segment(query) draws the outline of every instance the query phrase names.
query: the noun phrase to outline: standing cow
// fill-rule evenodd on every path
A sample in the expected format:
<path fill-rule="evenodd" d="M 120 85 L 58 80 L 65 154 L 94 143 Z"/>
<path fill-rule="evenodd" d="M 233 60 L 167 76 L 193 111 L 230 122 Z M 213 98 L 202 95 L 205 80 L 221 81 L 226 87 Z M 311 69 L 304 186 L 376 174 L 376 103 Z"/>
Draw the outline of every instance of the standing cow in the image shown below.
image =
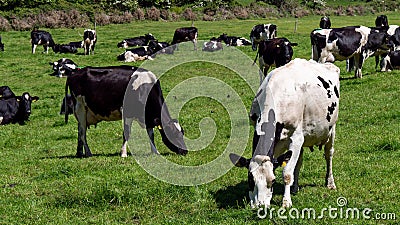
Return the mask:
<path fill-rule="evenodd" d="M 336 189 L 332 169 L 332 159 L 334 151 L 335 128 L 339 110 L 339 79 L 340 69 L 331 63 L 321 64 L 303 59 L 295 59 L 286 65 L 271 71 L 260 87 L 253 103 L 250 114 L 255 123 L 253 142 L 253 154 L 250 160 L 234 154 L 229 155 L 231 160 L 237 167 L 244 167 L 248 169 L 249 194 L 251 206 L 256 207 L 264 205 L 268 207 L 272 198 L 273 190 L 273 184 L 275 180 L 274 170 L 277 158 L 283 158 L 287 163 L 282 172 L 284 185 L 283 207 L 292 207 L 291 192 L 298 192 L 298 182 L 299 172 L 302 164 L 304 147 L 311 147 L 315 145 L 324 146 L 324 154 L 327 168 L 326 173 L 326 184 L 329 189 Z"/>
<path fill-rule="evenodd" d="M 154 135 L 153 128 L 158 127 L 164 143 L 170 149 L 178 154 L 186 155 L 187 151 L 183 138 L 183 131 L 178 122 L 170 117 L 163 98 L 160 84 L 153 73 L 140 68 L 128 66 L 110 66 L 108 67 L 87 67 L 72 71 L 72 73 L 67 79 L 65 90 L 65 99 L 68 100 L 68 90 L 69 88 L 73 103 L 73 111 L 78 123 L 78 137 L 77 156 L 81 157 L 85 156 L 89 158 L 92 154 L 86 140 L 86 132 L 89 127 L 103 121 L 114 121 L 122 119 L 122 110 L 125 92 L 131 95 L 128 105 L 138 110 L 145 108 L 145 114 L 128 114 L 137 111 L 124 108 L 124 113 L 125 119 L 137 120 L 146 129 L 150 139 L 151 149 L 153 153 L 158 153 L 154 143 Z M 126 147 L 130 132 L 126 130 L 128 122 L 124 122 L 124 142 L 121 151 L 121 157 L 127 157 Z M 129 82 L 133 82 L 133 86 L 128 86 Z M 65 117 L 67 122 L 68 113 L 66 113 Z M 83 155 L 83 147 L 85 151 Z"/>
<path fill-rule="evenodd" d="M 177 48 L 178 43 L 190 41 L 192 41 L 194 45 L 194 50 L 197 50 L 197 45 L 198 29 L 195 27 L 183 27 L 175 30 L 172 43 L 170 44 L 175 46 L 174 49 L 175 51 Z"/>
<path fill-rule="evenodd" d="M 250 33 L 250 38 L 252 45 L 253 52 L 257 50 L 257 45 L 262 41 L 275 38 L 277 35 L 277 26 L 273 24 L 258 24 L 253 27 Z"/>
<path fill-rule="evenodd" d="M 36 28 L 32 31 L 31 32 L 31 41 L 30 39 L 32 46 L 32 52 L 34 55 L 37 46 L 39 45 L 43 45 L 44 49 L 44 51 L 47 55 L 49 48 L 52 48 L 55 44 L 55 43 L 50 33 L 46 31 L 39 30 Z"/>
<path fill-rule="evenodd" d="M 90 55 L 90 53 L 94 54 L 95 45 L 97 41 L 97 37 L 96 32 L 95 30 L 87 29 L 84 31 L 83 42 L 84 54 L 86 55 Z"/>

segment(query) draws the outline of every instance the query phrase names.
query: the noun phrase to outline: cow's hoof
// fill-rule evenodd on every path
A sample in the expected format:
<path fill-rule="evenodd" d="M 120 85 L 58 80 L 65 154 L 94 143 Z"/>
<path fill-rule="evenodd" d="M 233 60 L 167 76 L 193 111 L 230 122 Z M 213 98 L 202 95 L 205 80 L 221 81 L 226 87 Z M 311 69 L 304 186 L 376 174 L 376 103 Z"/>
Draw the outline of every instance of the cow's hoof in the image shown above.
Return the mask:
<path fill-rule="evenodd" d="M 292 207 L 292 203 L 291 199 L 283 199 L 282 209 L 283 208 L 288 208 Z"/>
<path fill-rule="evenodd" d="M 127 153 L 121 153 L 121 157 L 124 158 L 126 158 L 128 156 Z"/>
<path fill-rule="evenodd" d="M 185 156 L 188 152 L 189 151 L 185 150 L 182 149 L 178 151 L 178 154 Z"/>

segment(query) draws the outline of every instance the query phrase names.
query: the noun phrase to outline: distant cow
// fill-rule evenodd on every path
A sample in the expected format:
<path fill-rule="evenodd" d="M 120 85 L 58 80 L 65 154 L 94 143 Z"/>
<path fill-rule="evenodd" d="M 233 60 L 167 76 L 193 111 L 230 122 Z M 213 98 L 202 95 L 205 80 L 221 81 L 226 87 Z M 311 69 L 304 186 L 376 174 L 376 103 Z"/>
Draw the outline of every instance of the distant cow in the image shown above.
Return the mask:
<path fill-rule="evenodd" d="M 211 38 L 213 39 L 209 39 L 211 40 L 207 42 L 204 42 L 203 46 L 202 51 L 212 52 L 220 50 L 224 49 L 223 48 L 223 47 L 220 41 L 216 38 Z"/>
<path fill-rule="evenodd" d="M 218 41 L 223 41 L 226 45 L 231 46 L 242 46 L 251 45 L 251 41 L 244 38 L 243 37 L 229 36 L 226 34 L 224 33 L 218 37 Z"/>
<path fill-rule="evenodd" d="M 149 33 L 142 36 L 131 38 L 129 38 L 125 39 L 117 44 L 117 47 L 121 47 L 126 48 L 140 46 L 147 46 L 151 40 L 156 40 L 154 36 L 150 33 Z"/>
<path fill-rule="evenodd" d="M 84 32 L 83 42 L 84 54 L 86 55 L 90 55 L 90 53 L 94 54 L 95 45 L 97 41 L 97 37 L 96 32 L 95 30 L 87 29 Z"/>
<path fill-rule="evenodd" d="M 52 66 L 53 72 L 52 76 L 53 75 L 59 77 L 67 76 L 71 74 L 73 70 L 74 70 L 79 66 L 70 59 L 66 58 L 62 58 L 57 61 L 52 63 L 48 63 Z"/>
<path fill-rule="evenodd" d="M 254 51 L 256 51 L 258 45 L 261 41 L 275 38 L 277 35 L 277 26 L 273 24 L 258 24 L 253 27 L 250 33 L 250 38 L 252 45 L 253 52 Z"/>
<path fill-rule="evenodd" d="M 24 92 L 21 96 L 16 96 L 4 98 L 0 98 L 0 125 L 6 125 L 4 124 L 14 123 L 12 124 L 18 123 L 21 125 L 25 124 L 29 119 L 30 114 L 31 116 L 31 102 L 36 101 L 40 98 L 36 96 L 32 97 L 28 92 Z M 12 90 L 8 88 L 10 91 Z"/>
<path fill-rule="evenodd" d="M 174 52 L 174 48 L 167 42 L 160 42 L 156 40 L 151 40 L 150 42 L 149 40 L 148 46 L 151 50 L 153 53 L 153 54 L 157 53 L 158 54 L 173 54 Z"/>
<path fill-rule="evenodd" d="M 191 41 L 193 42 L 194 46 L 194 50 L 198 50 L 197 49 L 196 43 L 197 45 L 198 29 L 195 27 L 182 27 L 184 28 L 179 28 L 175 30 L 172 43 L 170 44 L 176 46 L 173 48 L 177 48 L 177 44 L 182 42 Z"/>
<path fill-rule="evenodd" d="M 324 146 L 324 156 L 326 163 L 326 170 L 325 185 L 330 189 L 336 189 L 332 168 L 332 160 L 334 151 L 335 129 L 339 111 L 339 79 L 340 69 L 331 63 L 321 64 L 303 59 L 294 59 L 286 65 L 271 71 L 260 87 L 254 99 L 250 113 L 252 119 L 254 123 L 253 150 L 252 158 L 248 159 L 234 154 L 230 154 L 231 161 L 238 167 L 246 167 L 248 171 L 249 194 L 251 207 L 269 207 L 273 196 L 273 185 L 275 181 L 274 169 L 282 162 L 287 162 L 282 171 L 284 190 L 282 208 L 292 207 L 291 192 L 298 192 L 298 181 L 300 169 L 303 161 L 303 147 Z"/>
<path fill-rule="evenodd" d="M 380 32 L 377 30 L 362 26 L 352 26 L 348 27 L 327 29 L 317 29 L 312 31 L 310 35 L 312 48 L 312 59 L 321 63 L 338 61 L 354 58 L 355 72 L 355 78 L 362 78 L 362 67 L 365 60 L 369 57 L 373 55 L 378 51 L 385 51 L 389 49 L 388 36 L 387 32 Z"/>
<path fill-rule="evenodd" d="M 52 48 L 55 53 L 77 53 L 78 51 L 76 47 L 74 46 L 72 46 L 68 44 L 55 44 Z"/>
<path fill-rule="evenodd" d="M 157 127 L 162 137 L 163 143 L 170 149 L 178 154 L 186 155 L 187 151 L 183 138 L 183 131 L 176 120 L 171 119 L 162 94 L 160 83 L 152 72 L 140 68 L 128 66 L 109 66 L 107 67 L 87 67 L 73 71 L 71 75 L 67 77 L 66 88 L 66 99 L 69 88 L 73 103 L 73 111 L 78 123 L 78 137 L 77 156 L 81 157 L 85 156 L 89 158 L 92 154 L 87 143 L 86 136 L 86 131 L 91 125 L 95 125 L 102 121 L 112 121 L 121 120 L 123 103 L 125 94 L 129 96 L 127 106 L 124 110 L 124 142 L 121 151 L 121 157 L 127 157 L 126 147 L 130 132 L 128 129 L 129 121 L 137 120 L 141 126 L 146 128 L 150 141 L 152 152 L 158 153 L 154 143 L 154 135 L 153 128 Z M 83 147 L 86 151 L 83 155 Z"/>
<path fill-rule="evenodd" d="M 378 27 L 387 27 L 389 26 L 388 21 L 388 19 L 386 15 L 380 15 L 379 17 L 378 15 L 375 21 L 375 26 Z"/>
<path fill-rule="evenodd" d="M 152 56 L 155 52 L 153 52 L 151 48 L 148 47 L 150 46 L 143 46 L 145 47 L 140 47 L 131 49 L 127 49 L 124 53 L 122 53 L 116 57 L 119 61 L 130 62 L 140 61 L 148 59 L 152 60 L 153 59 Z"/>
<path fill-rule="evenodd" d="M 297 46 L 297 43 L 292 43 L 286 38 L 276 38 L 268 40 L 259 42 L 258 52 L 254 61 L 254 64 L 259 56 L 260 79 L 260 83 L 262 82 L 263 78 L 267 75 L 268 71 L 271 66 L 280 67 L 286 64 L 291 61 L 293 55 L 293 51 L 292 46 Z"/>
<path fill-rule="evenodd" d="M 388 53 L 385 57 L 383 57 L 380 64 L 381 70 L 382 71 L 390 71 L 395 69 L 399 70 L 400 68 L 400 50 L 395 50 L 397 51 L 392 51 Z"/>
<path fill-rule="evenodd" d="M 45 53 L 48 53 L 49 47 L 51 48 L 52 47 L 56 44 L 55 43 L 50 33 L 46 31 L 38 30 L 36 28 L 32 31 L 31 32 L 31 41 L 30 39 L 32 46 L 32 52 L 34 55 L 37 46 L 39 45 L 43 45 Z"/>
<path fill-rule="evenodd" d="M 4 43 L 2 42 L 2 38 L 0 35 L 0 51 L 4 51 Z"/>
<path fill-rule="evenodd" d="M 325 16 L 321 18 L 320 22 L 319 27 L 323 29 L 327 29 L 331 28 L 331 22 L 329 17 L 327 16 Z"/>
<path fill-rule="evenodd" d="M 79 41 L 75 42 L 69 42 L 68 45 L 71 46 L 72 46 L 78 49 L 79 48 L 83 48 L 84 46 L 84 41 Z"/>

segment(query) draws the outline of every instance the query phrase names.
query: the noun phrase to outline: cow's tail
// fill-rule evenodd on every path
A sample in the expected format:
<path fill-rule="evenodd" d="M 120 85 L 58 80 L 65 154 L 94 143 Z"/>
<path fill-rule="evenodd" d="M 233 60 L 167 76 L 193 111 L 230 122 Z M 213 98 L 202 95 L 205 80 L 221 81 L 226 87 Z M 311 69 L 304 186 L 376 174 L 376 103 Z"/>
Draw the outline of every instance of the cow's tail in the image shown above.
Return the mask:
<path fill-rule="evenodd" d="M 259 52 L 257 50 L 257 53 L 253 63 L 253 67 L 255 65 L 257 60 L 259 56 Z"/>
<path fill-rule="evenodd" d="M 64 102 L 63 102 L 65 109 L 64 120 L 65 118 L 65 124 L 69 123 L 68 122 L 69 113 L 68 108 L 68 99 L 67 101 L 68 97 L 68 81 L 67 79 L 65 87 L 65 91 Z"/>

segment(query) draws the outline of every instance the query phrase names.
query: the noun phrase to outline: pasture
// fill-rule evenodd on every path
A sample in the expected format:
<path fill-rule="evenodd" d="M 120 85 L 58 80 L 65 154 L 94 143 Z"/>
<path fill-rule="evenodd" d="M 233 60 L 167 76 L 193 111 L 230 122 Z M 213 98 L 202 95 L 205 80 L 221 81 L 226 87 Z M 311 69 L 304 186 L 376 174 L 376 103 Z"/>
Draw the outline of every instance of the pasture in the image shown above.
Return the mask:
<path fill-rule="evenodd" d="M 400 90 L 400 71 L 383 73 L 375 71 L 375 59 L 368 59 L 363 66 L 363 79 L 353 79 L 354 74 L 345 72 L 345 62 L 336 62 L 341 69 L 341 98 L 333 167 L 337 190 L 329 190 L 324 186 L 325 164 L 322 151 L 305 149 L 304 160 L 299 179 L 300 191 L 292 197 L 293 207 L 299 210 L 313 208 L 318 218 L 325 209 L 337 208 L 337 213 L 330 216 L 328 211 L 319 219 L 291 218 L 294 214 L 284 213 L 286 219 L 275 215 L 271 218 L 260 219 L 248 203 L 247 169 L 233 168 L 221 177 L 208 183 L 194 186 L 178 186 L 161 181 L 150 175 L 138 165 L 133 157 L 121 158 L 119 153 L 122 142 L 122 121 L 102 122 L 88 130 L 88 142 L 94 157 L 81 159 L 75 158 L 77 138 L 77 122 L 71 115 L 68 125 L 64 123 L 64 117 L 59 114 L 61 101 L 64 95 L 65 78 L 49 77 L 52 72 L 49 63 L 64 57 L 70 58 L 80 66 L 102 66 L 126 64 L 139 66 L 141 63 L 123 63 L 117 61 L 116 56 L 124 51 L 115 45 L 124 38 L 138 36 L 150 32 L 161 41 L 171 41 L 175 28 L 189 26 L 191 22 L 145 22 L 118 25 L 97 26 L 98 40 L 94 56 L 79 55 L 41 54 L 42 46 L 38 47 L 35 55 L 31 55 L 30 32 L 5 32 L 1 34 L 6 50 L 0 53 L 0 85 L 9 85 L 18 96 L 26 91 L 41 98 L 32 104 L 33 109 L 29 122 L 23 126 L 15 124 L 0 127 L 0 224 L 259 224 L 391 224 L 398 223 L 400 212 L 399 198 L 400 138 L 400 105 L 398 101 Z M 173 114 L 184 128 L 186 138 L 195 139 L 202 137 L 201 125 L 204 118 L 212 118 L 217 129 L 215 136 L 203 150 L 189 152 L 187 156 L 178 156 L 161 144 L 160 136 L 156 131 L 156 144 L 163 157 L 178 164 L 190 166 L 205 164 L 222 154 L 231 136 L 230 118 L 227 109 L 217 101 L 206 97 L 197 97 L 186 103 L 178 114 Z M 208 22 L 196 21 L 195 25 L 199 30 L 199 40 L 205 40 L 223 33 L 247 38 L 253 25 L 266 22 L 278 25 L 278 37 L 286 37 L 300 46 L 294 47 L 294 57 L 309 59 L 311 54 L 309 33 L 319 25 L 319 15 L 298 19 L 297 30 L 294 34 L 295 18 L 252 20 L 235 20 Z M 181 82 L 193 77 L 204 76 L 220 79 L 234 89 L 249 111 L 254 93 L 240 76 L 220 65 L 202 61 L 182 64 L 170 69 L 161 77 L 161 84 L 165 97 Z M 360 17 L 331 16 L 332 27 L 355 25 L 373 26 L 376 15 Z M 51 33 L 56 43 L 65 43 L 81 40 L 83 28 L 77 29 L 44 29 Z M 283 186 L 281 169 L 277 169 L 272 206 L 276 214 L 282 203 Z M 246 147 L 244 156 L 251 157 L 252 126 L 245 123 L 245 129 L 250 129 L 249 137 L 241 140 Z M 345 213 L 339 214 L 349 208 L 360 210 L 360 218 L 345 218 Z M 247 46 L 238 48 L 247 55 L 251 64 L 256 54 Z M 389 24 L 400 24 L 398 13 L 388 13 Z M 362 211 L 367 208 L 372 210 L 370 219 L 362 218 Z M 348 203 L 340 208 L 337 203 L 338 198 L 345 198 Z M 170 57 L 172 63 L 176 56 L 162 55 L 163 59 Z"/>

